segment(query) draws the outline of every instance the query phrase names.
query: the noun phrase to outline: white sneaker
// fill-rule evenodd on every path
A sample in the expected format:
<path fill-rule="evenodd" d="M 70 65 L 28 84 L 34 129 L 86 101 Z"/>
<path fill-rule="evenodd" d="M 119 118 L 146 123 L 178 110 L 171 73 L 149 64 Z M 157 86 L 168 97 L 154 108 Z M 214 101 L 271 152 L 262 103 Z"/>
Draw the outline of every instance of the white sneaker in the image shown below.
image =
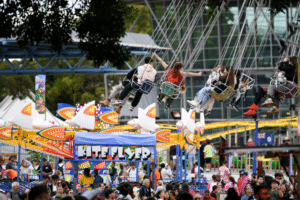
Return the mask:
<path fill-rule="evenodd" d="M 187 100 L 187 103 L 192 107 L 196 107 L 200 104 L 198 103 L 194 100 L 189 101 L 191 100 Z"/>
<path fill-rule="evenodd" d="M 268 98 L 262 105 L 264 107 L 266 107 L 270 105 L 274 105 L 273 104 L 272 98 Z"/>
<path fill-rule="evenodd" d="M 118 106 L 122 104 L 124 102 L 122 100 L 118 100 L 114 102 L 113 105 L 114 105 Z"/>
<path fill-rule="evenodd" d="M 165 103 L 166 101 L 166 99 L 165 98 L 160 102 Z"/>
<path fill-rule="evenodd" d="M 205 111 L 203 109 L 198 106 L 197 105 L 194 109 L 195 112 L 198 113 L 203 113 Z"/>

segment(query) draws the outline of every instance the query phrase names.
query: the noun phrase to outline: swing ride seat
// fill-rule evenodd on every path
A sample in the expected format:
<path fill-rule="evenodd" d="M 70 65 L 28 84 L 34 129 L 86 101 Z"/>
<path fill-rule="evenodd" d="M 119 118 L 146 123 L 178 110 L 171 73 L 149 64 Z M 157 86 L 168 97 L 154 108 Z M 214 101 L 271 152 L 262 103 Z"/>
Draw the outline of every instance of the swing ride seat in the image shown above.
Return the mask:
<path fill-rule="evenodd" d="M 142 85 L 138 85 L 138 84 L 133 82 L 132 84 L 134 84 L 138 86 L 138 88 L 133 88 L 130 92 L 131 95 L 134 96 L 135 96 L 137 90 L 142 93 L 145 94 L 149 94 L 155 85 L 153 82 L 147 79 L 147 80 L 144 81 Z"/>
<path fill-rule="evenodd" d="M 285 98 L 293 98 L 297 95 L 298 91 L 298 85 L 296 83 L 289 81 L 288 81 L 285 79 L 281 79 L 277 77 L 271 77 L 271 81 L 270 85 L 274 85 L 276 86 L 275 90 L 278 92 L 280 97 Z M 288 84 L 293 87 L 287 87 Z"/>
<path fill-rule="evenodd" d="M 215 99 L 221 102 L 225 101 L 232 95 L 234 91 L 233 87 L 228 86 L 224 91 L 221 91 L 223 92 L 219 94 L 211 92 L 210 91 L 210 96 Z"/>
<path fill-rule="evenodd" d="M 161 93 L 166 95 L 168 97 L 175 99 L 179 96 L 179 87 L 176 85 L 166 81 L 162 83 L 161 86 Z"/>

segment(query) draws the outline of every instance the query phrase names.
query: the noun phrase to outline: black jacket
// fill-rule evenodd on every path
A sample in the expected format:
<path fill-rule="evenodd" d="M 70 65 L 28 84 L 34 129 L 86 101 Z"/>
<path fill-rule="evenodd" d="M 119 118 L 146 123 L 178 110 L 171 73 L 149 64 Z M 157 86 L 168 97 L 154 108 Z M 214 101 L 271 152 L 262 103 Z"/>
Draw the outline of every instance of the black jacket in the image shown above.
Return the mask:
<path fill-rule="evenodd" d="M 285 72 L 284 76 L 286 77 L 288 81 L 292 81 L 296 83 L 298 83 L 298 81 L 296 77 L 294 76 L 295 74 L 295 66 L 291 65 L 288 61 L 286 62 L 281 62 L 279 65 L 278 69 Z"/>
<path fill-rule="evenodd" d="M 130 83 L 131 78 L 132 80 L 133 75 L 137 73 L 137 68 L 132 69 L 128 74 L 127 74 L 125 79 L 123 80 L 122 84 L 124 87 L 129 83 Z M 133 81 L 136 82 L 137 82 L 137 78 L 133 78 Z"/>

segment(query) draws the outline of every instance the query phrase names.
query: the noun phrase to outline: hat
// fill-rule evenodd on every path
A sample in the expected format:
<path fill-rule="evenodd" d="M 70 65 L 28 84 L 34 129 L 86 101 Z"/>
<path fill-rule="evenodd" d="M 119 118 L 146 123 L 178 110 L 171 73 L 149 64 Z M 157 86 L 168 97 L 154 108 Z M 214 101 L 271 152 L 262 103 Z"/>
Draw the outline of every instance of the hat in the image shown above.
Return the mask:
<path fill-rule="evenodd" d="M 245 175 L 245 170 L 243 169 L 242 168 L 239 172 L 240 175 Z"/>
<path fill-rule="evenodd" d="M 59 198 L 61 200 L 63 198 L 62 195 L 58 194 L 54 196 L 56 197 L 54 198 Z"/>
<path fill-rule="evenodd" d="M 247 142 L 247 143 L 252 142 L 254 141 L 250 138 L 249 138 Z"/>
<path fill-rule="evenodd" d="M 290 138 L 286 137 L 282 140 L 285 141 L 289 141 L 289 139 Z"/>
<path fill-rule="evenodd" d="M 221 135 L 221 139 L 222 137 L 225 141 L 226 140 L 226 136 L 225 135 Z"/>

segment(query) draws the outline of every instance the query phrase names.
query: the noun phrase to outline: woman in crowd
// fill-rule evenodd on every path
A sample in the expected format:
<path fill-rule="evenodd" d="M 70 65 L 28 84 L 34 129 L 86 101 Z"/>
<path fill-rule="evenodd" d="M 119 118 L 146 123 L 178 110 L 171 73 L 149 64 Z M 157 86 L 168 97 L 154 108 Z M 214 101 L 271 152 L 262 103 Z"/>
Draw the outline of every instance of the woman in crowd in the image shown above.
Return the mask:
<path fill-rule="evenodd" d="M 94 179 L 94 177 L 90 174 L 90 170 L 89 168 L 85 168 L 83 173 L 80 179 L 80 185 L 82 186 L 84 184 L 88 185 L 89 187 L 93 185 Z"/>
<path fill-rule="evenodd" d="M 37 181 L 39 180 L 39 176 L 37 175 L 37 171 L 39 167 L 39 164 L 37 160 L 35 159 L 34 159 L 32 164 L 29 168 L 28 170 L 29 176 L 29 180 L 30 182 Z"/>
<path fill-rule="evenodd" d="M 23 181 L 27 181 L 28 179 L 29 167 L 28 169 L 27 162 L 24 160 L 21 161 L 20 172 L 21 180 Z"/>
<path fill-rule="evenodd" d="M 231 176 L 229 178 L 229 182 L 225 185 L 224 190 L 227 191 L 231 188 L 237 189 L 235 190 L 238 191 L 238 188 L 234 178 Z"/>

